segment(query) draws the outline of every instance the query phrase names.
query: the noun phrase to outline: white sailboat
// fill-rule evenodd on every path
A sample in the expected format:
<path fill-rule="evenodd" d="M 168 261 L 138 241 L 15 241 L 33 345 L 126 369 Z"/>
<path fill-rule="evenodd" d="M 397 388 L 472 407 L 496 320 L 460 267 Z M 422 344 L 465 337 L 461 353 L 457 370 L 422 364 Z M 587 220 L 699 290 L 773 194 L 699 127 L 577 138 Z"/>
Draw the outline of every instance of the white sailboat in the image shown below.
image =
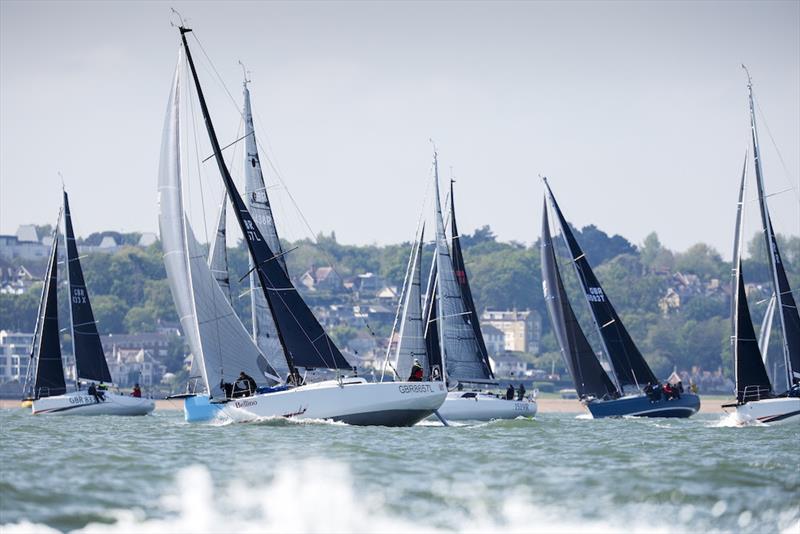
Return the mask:
<path fill-rule="evenodd" d="M 534 398 L 508 400 L 478 389 L 490 385 L 496 385 L 481 332 L 477 314 L 470 290 L 460 246 L 451 187 L 451 219 L 452 247 L 448 248 L 438 186 L 438 154 L 434 158 L 436 250 L 429 278 L 425 309 L 420 305 L 422 235 L 415 241 L 400 302 L 398 340 L 393 367 L 397 376 L 403 378 L 409 375 L 413 361 L 418 360 L 423 369 L 423 376 L 433 380 L 443 380 L 451 390 L 437 415 L 449 421 L 486 421 L 494 419 L 512 419 L 520 416 L 533 417 L 538 409 Z"/>
<path fill-rule="evenodd" d="M 353 369 L 322 328 L 289 279 L 283 266 L 237 191 L 224 161 L 186 38 L 191 29 L 180 27 L 182 49 L 172 86 L 165 122 L 159 176 L 160 227 L 168 278 L 184 331 L 194 356 L 200 364 L 208 393 L 204 395 L 183 395 L 186 420 L 191 422 L 217 420 L 243 422 L 272 417 L 336 420 L 359 425 L 405 426 L 414 424 L 434 412 L 442 403 L 446 393 L 443 385 L 431 382 L 369 383 L 362 378 L 342 373 Z M 224 185 L 248 247 L 254 266 L 253 271 L 275 327 L 280 352 L 290 373 L 290 383 L 282 384 L 267 360 L 239 321 L 209 268 L 195 239 L 183 208 L 180 125 L 180 93 L 184 57 L 188 64 L 209 137 Z M 303 369 L 326 368 L 339 370 L 339 379 L 305 385 L 299 370 Z M 256 380 L 257 392 L 242 391 L 238 376 L 241 371 Z"/>
<path fill-rule="evenodd" d="M 764 423 L 777 424 L 789 422 L 800 422 L 800 315 L 782 263 L 767 204 L 755 116 L 752 83 L 748 72 L 748 89 L 752 146 L 762 227 L 766 242 L 775 301 L 768 308 L 760 338 L 756 338 L 747 303 L 741 257 L 747 159 L 743 168 L 738 203 L 734 247 L 734 264 L 732 326 L 733 330 L 732 341 L 735 368 L 736 388 L 736 402 L 722 406 L 735 409 L 736 419 L 743 424 L 756 421 Z M 783 376 L 773 375 L 771 380 L 765 364 L 765 355 L 771 329 L 772 316 L 776 313 L 780 316 L 783 360 L 781 367 Z"/>
<path fill-rule="evenodd" d="M 60 349 L 57 295 L 57 240 L 58 223 L 54 232 L 53 243 L 40 306 L 32 355 L 35 365 L 31 395 L 32 400 L 31 408 L 34 415 L 48 414 L 67 415 L 144 415 L 153 411 L 155 407 L 153 399 L 123 395 L 106 390 L 94 395 L 80 388 L 81 381 L 111 384 L 112 380 L 97 329 L 77 251 L 67 193 L 63 192 L 64 231 L 70 302 L 70 328 L 75 359 L 77 388 L 73 391 L 67 391 Z"/>

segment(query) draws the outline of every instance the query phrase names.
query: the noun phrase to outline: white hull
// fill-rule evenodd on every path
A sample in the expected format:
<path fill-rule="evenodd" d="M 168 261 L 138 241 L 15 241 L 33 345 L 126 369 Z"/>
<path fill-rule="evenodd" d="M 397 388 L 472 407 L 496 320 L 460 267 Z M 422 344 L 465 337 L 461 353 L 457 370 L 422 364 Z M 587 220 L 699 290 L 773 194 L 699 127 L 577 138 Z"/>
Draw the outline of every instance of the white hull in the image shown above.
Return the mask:
<path fill-rule="evenodd" d="M 800 398 L 794 397 L 784 397 L 780 398 L 765 399 L 754 401 L 750 401 L 744 404 L 736 406 L 736 417 L 741 424 L 751 423 L 756 421 L 769 424 L 800 423 Z"/>
<path fill-rule="evenodd" d="M 513 419 L 521 416 L 526 417 L 534 417 L 537 411 L 537 405 L 535 401 L 526 399 L 521 401 L 501 399 L 487 393 L 465 392 L 449 392 L 445 401 L 439 410 L 439 414 L 448 421 L 461 421 L 465 420 L 478 421 L 487 421 L 495 419 Z"/>
<path fill-rule="evenodd" d="M 97 403 L 93 396 L 83 391 L 76 391 L 57 396 L 45 397 L 33 401 L 32 408 L 32 415 L 50 414 L 59 415 L 121 415 L 125 416 L 146 415 L 154 410 L 155 404 L 152 399 L 140 398 L 105 392 L 105 401 Z"/>
<path fill-rule="evenodd" d="M 430 415 L 442 405 L 447 393 L 441 382 L 398 382 L 368 383 L 362 378 L 348 378 L 341 381 L 332 380 L 279 391 L 264 393 L 220 403 L 210 402 L 207 396 L 188 397 L 183 405 L 187 422 L 245 422 L 277 417 L 342 421 L 354 425 L 410 426 Z"/>

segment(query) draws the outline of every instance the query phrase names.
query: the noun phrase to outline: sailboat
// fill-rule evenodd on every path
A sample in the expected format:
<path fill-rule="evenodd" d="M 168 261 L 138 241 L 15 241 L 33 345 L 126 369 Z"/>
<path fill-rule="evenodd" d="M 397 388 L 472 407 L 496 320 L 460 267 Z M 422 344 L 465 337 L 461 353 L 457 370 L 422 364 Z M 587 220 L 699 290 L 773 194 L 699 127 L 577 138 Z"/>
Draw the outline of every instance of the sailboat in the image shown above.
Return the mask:
<path fill-rule="evenodd" d="M 451 390 L 437 414 L 449 421 L 469 420 L 480 421 L 534 416 L 538 408 L 534 399 L 507 400 L 477 389 L 464 391 L 464 385 L 481 387 L 496 385 L 467 276 L 456 222 L 452 180 L 450 192 L 450 209 L 451 245 L 448 249 L 438 183 L 438 154 L 434 153 L 435 229 L 435 253 L 430 272 L 424 312 L 420 302 L 422 234 L 414 245 L 401 297 L 399 338 L 393 366 L 400 377 L 408 376 L 413 360 L 418 360 L 423 367 L 424 376 L 436 380 L 443 380 Z"/>
<path fill-rule="evenodd" d="M 31 393 L 33 414 L 86 415 L 144 415 L 153 411 L 155 407 L 153 399 L 129 396 L 104 391 L 99 399 L 80 388 L 81 381 L 112 383 L 112 379 L 99 336 L 81 266 L 74 234 L 67 192 L 63 192 L 64 233 L 70 301 L 71 335 L 75 361 L 76 391 L 67 392 L 60 349 L 57 295 L 57 240 L 58 223 L 56 227 L 37 320 L 32 357 L 35 363 L 34 378 Z"/>
<path fill-rule="evenodd" d="M 181 48 L 166 113 L 159 173 L 160 227 L 168 278 L 181 323 L 194 357 L 199 361 L 207 394 L 183 394 L 185 419 L 190 422 L 226 421 L 243 422 L 272 417 L 333 420 L 358 425 L 410 426 L 432 414 L 443 402 L 446 392 L 443 386 L 432 382 L 369 383 L 362 377 L 345 375 L 354 369 L 325 332 L 290 280 L 286 271 L 240 195 L 226 166 L 186 38 L 191 29 L 180 26 Z M 184 57 L 188 66 L 220 174 L 253 263 L 253 271 L 275 327 L 281 355 L 290 373 L 284 384 L 236 316 L 210 269 L 183 210 L 180 123 L 180 100 Z M 334 380 L 306 384 L 300 370 L 335 369 L 339 376 Z M 238 378 L 240 371 L 256 381 L 256 391 L 244 390 Z"/>
<path fill-rule="evenodd" d="M 594 418 L 629 416 L 656 417 L 689 417 L 699 410 L 700 400 L 697 395 L 685 392 L 678 397 L 668 399 L 660 393 L 659 382 L 636 346 L 593 272 L 586 256 L 581 249 L 559 207 L 546 179 L 544 179 L 546 190 L 541 243 L 543 290 L 554 332 L 564 359 L 571 374 L 580 399 Z M 550 234 L 547 205 L 548 198 L 570 255 L 570 260 L 580 281 L 584 296 L 609 364 L 607 369 L 602 366 L 586 337 L 569 302 L 558 267 L 558 257 Z"/>
<path fill-rule="evenodd" d="M 764 423 L 800 422 L 800 316 L 785 272 L 768 210 L 754 108 L 752 81 L 748 74 L 748 88 L 751 131 L 757 188 L 763 233 L 765 237 L 774 293 L 761 328 L 761 336 L 756 338 L 745 291 L 741 256 L 747 158 L 744 163 L 739 191 L 734 241 L 732 294 L 733 298 L 732 321 L 732 346 L 734 358 L 736 402 L 722 407 L 735 409 L 736 418 L 741 424 L 756 421 Z M 771 381 L 766 365 L 766 351 L 773 316 L 777 311 L 781 324 L 783 361 L 781 366 L 783 373 L 774 373 Z"/>

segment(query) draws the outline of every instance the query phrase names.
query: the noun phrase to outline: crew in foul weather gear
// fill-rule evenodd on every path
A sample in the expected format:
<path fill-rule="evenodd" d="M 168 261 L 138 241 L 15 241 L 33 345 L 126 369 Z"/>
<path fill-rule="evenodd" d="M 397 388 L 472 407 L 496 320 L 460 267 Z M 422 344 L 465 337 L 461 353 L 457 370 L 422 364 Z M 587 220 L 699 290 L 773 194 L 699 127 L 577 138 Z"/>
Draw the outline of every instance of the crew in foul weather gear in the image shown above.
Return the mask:
<path fill-rule="evenodd" d="M 418 359 L 415 359 L 412 366 L 411 373 L 407 381 L 422 381 L 424 374 L 421 364 Z"/>

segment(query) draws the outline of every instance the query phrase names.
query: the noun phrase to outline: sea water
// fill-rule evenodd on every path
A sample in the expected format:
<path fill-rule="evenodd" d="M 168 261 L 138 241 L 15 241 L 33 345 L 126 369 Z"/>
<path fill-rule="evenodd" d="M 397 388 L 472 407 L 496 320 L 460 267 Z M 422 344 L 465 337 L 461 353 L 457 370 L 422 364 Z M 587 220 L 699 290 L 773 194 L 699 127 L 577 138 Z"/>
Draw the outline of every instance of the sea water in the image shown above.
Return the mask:
<path fill-rule="evenodd" d="M 686 420 L 646 419 L 592 420 L 572 414 L 543 414 L 534 419 L 445 427 L 432 423 L 410 428 L 364 428 L 332 423 L 277 420 L 217 426 L 185 423 L 179 410 L 142 417 L 81 417 L 33 416 L 21 409 L 0 411 L 0 531 L 4 533 L 73 531 L 86 532 L 452 532 L 741 532 L 800 532 L 800 425 L 732 427 L 721 424 L 720 416 L 705 415 Z"/>

